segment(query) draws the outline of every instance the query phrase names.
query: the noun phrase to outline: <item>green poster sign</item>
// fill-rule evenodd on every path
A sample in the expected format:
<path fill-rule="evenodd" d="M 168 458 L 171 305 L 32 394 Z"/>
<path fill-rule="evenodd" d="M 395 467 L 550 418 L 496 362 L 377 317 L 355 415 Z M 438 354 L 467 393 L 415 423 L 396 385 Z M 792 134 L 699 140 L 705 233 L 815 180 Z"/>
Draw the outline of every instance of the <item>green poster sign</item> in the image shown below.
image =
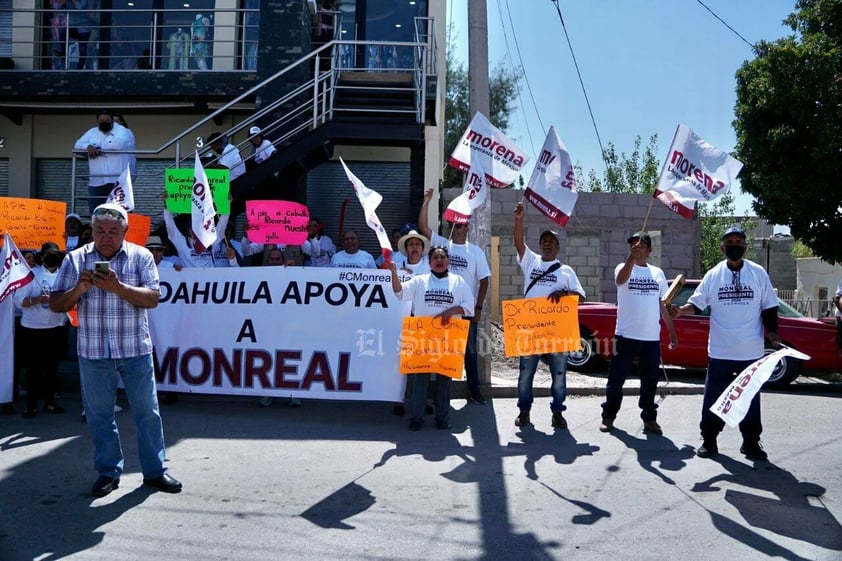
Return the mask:
<path fill-rule="evenodd" d="M 167 196 L 166 209 L 175 214 L 191 214 L 191 206 L 192 190 L 194 182 L 194 168 L 167 168 L 165 179 L 165 185 Z M 210 185 L 217 214 L 230 214 L 229 192 L 230 188 L 230 171 L 226 169 L 212 169 L 204 169 Z"/>

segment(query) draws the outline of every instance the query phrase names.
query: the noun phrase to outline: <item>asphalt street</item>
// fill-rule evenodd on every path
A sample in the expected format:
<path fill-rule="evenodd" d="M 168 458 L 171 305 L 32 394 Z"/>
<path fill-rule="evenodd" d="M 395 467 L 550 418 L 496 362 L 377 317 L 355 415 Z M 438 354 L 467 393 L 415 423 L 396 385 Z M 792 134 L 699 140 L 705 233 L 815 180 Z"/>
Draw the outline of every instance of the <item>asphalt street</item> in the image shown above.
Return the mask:
<path fill-rule="evenodd" d="M 87 495 L 94 478 L 91 443 L 78 416 L 78 395 L 65 395 L 66 414 L 24 419 L 19 415 L 0 417 L 0 560 L 57 559 L 255 560 L 259 559 L 460 560 L 740 559 L 839 560 L 842 556 L 842 436 L 839 429 L 840 394 L 802 391 L 764 395 L 764 443 L 772 461 L 753 463 L 739 454 L 740 432 L 729 428 L 720 438 L 720 456 L 714 460 L 696 458 L 700 395 L 661 395 L 659 420 L 666 431 L 663 437 L 643 433 L 634 398 L 626 398 L 612 434 L 599 433 L 600 396 L 570 396 L 566 415 L 570 430 L 551 429 L 548 397 L 535 400 L 532 428 L 515 428 L 516 399 L 496 397 L 483 406 L 454 399 L 451 431 L 436 431 L 429 421 L 419 433 L 407 431 L 407 419 L 392 415 L 390 404 L 310 401 L 294 409 L 281 401 L 268 408 L 258 408 L 254 399 L 189 396 L 163 409 L 170 472 L 185 484 L 179 495 L 154 493 L 141 485 L 133 423 L 127 409 L 118 414 L 127 462 L 119 490 L 97 500 Z"/>

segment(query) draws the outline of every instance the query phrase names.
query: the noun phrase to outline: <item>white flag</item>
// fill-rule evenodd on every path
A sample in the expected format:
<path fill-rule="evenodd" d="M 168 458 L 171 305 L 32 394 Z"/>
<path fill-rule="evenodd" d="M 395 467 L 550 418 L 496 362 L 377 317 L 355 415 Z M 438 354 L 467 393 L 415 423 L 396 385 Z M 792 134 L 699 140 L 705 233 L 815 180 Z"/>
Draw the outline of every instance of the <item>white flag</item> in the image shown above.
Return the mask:
<path fill-rule="evenodd" d="M 217 239 L 217 233 L 215 221 L 216 210 L 207 176 L 201 162 L 197 151 L 195 158 L 194 173 L 194 183 L 192 193 L 191 226 L 194 237 L 194 248 L 198 253 L 210 247 Z"/>
<path fill-rule="evenodd" d="M 517 180 L 520 171 L 529 158 L 522 150 L 501 131 L 492 125 L 486 117 L 478 112 L 474 117 L 450 156 L 449 165 L 461 171 L 466 172 L 473 166 L 480 166 L 486 170 L 488 184 L 494 187 L 505 187 Z"/>
<path fill-rule="evenodd" d="M 481 167 L 473 166 L 467 174 L 467 179 L 463 189 L 463 193 L 456 197 L 447 207 L 444 213 L 444 219 L 453 223 L 468 223 L 474 210 L 482 205 L 488 197 L 488 190 L 485 171 Z"/>
<path fill-rule="evenodd" d="M 524 198 L 551 220 L 563 228 L 572 214 L 578 197 L 574 168 L 569 153 L 552 125 L 544 142 L 541 153 L 525 190 Z"/>
<path fill-rule="evenodd" d="M 29 267 L 27 263 L 14 243 L 10 234 L 6 231 L 3 248 L 0 251 L 0 264 L 2 264 L 2 270 L 0 270 L 0 302 L 2 302 L 11 294 L 16 290 L 28 284 L 34 280 L 34 274 Z"/>
<path fill-rule="evenodd" d="M 127 212 L 131 212 L 134 208 L 133 186 L 129 166 L 127 165 L 125 170 L 120 175 L 114 187 L 108 196 L 106 203 L 113 203 L 122 206 Z"/>
<path fill-rule="evenodd" d="M 741 169 L 743 164 L 725 152 L 706 142 L 685 125 L 679 124 L 660 176 L 654 196 L 674 212 L 692 220 L 694 214 L 696 202 L 709 202 L 729 191 Z"/>
<path fill-rule="evenodd" d="M 790 348 L 784 347 L 759 359 L 741 372 L 719 397 L 710 408 L 712 412 L 721 418 L 731 427 L 737 426 L 744 418 L 747 413 L 753 398 L 760 390 L 762 386 L 770 377 L 779 360 L 783 360 L 787 355 L 802 360 L 810 360 L 810 356 Z"/>
<path fill-rule="evenodd" d="M 383 257 L 385 262 L 390 262 L 392 250 L 391 242 L 387 233 L 375 212 L 382 200 L 382 196 L 378 193 L 366 187 L 363 182 L 352 173 L 340 156 L 340 161 L 363 209 L 367 225 L 374 231 L 380 244 Z"/>

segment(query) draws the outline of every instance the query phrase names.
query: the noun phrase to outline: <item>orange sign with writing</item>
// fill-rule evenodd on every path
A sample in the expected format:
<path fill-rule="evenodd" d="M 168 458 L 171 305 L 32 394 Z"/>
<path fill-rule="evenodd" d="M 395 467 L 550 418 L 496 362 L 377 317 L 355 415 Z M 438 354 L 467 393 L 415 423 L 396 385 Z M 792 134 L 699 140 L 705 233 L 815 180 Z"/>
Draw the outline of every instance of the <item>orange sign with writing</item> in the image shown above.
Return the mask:
<path fill-rule="evenodd" d="M 150 233 L 151 222 L 151 218 L 148 216 L 130 213 L 128 213 L 128 230 L 126 234 L 125 240 L 138 245 L 145 246 L 146 240 Z"/>
<path fill-rule="evenodd" d="M 503 301 L 504 354 L 509 357 L 576 351 L 581 349 L 581 345 L 578 320 L 578 295 L 563 296 L 558 303 L 554 303 L 545 297 Z"/>
<path fill-rule="evenodd" d="M 64 225 L 66 209 L 66 203 L 62 202 L 25 198 L 0 197 L 0 247 L 6 231 L 10 233 L 16 246 L 21 250 L 39 250 L 45 242 L 54 242 L 63 248 L 67 246 L 64 236 Z"/>
<path fill-rule="evenodd" d="M 401 351 L 399 373 L 406 374 L 436 373 L 461 380 L 469 326 L 469 321 L 458 318 L 451 318 L 445 327 L 440 318 L 424 316 L 404 317 L 400 345 Z"/>

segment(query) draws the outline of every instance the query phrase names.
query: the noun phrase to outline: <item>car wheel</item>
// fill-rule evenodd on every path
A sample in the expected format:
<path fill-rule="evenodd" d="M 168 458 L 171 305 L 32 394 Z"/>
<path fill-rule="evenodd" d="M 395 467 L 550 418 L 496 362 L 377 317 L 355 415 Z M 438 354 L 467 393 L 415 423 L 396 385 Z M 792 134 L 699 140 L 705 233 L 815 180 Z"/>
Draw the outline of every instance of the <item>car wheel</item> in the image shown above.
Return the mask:
<path fill-rule="evenodd" d="M 777 364 L 768 381 L 764 384 L 764 388 L 781 388 L 786 386 L 796 379 L 800 374 L 803 367 L 803 361 L 795 358 L 787 356 Z M 777 350 L 767 343 L 764 354 L 769 355 Z"/>
<path fill-rule="evenodd" d="M 568 368 L 579 371 L 589 370 L 595 368 L 600 361 L 600 357 L 596 350 L 596 344 L 589 332 L 583 330 L 581 334 L 581 339 L 582 349 L 578 351 L 568 353 L 567 360 Z"/>

